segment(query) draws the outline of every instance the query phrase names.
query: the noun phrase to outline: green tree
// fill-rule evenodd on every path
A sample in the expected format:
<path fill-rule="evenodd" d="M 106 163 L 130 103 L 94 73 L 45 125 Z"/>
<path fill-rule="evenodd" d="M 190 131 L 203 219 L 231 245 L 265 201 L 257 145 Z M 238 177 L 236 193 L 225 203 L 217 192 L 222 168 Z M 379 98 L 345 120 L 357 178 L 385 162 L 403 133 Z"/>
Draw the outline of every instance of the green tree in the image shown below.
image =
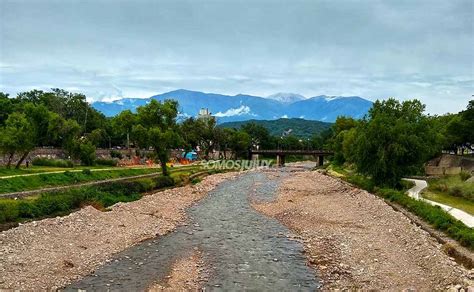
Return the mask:
<path fill-rule="evenodd" d="M 246 132 L 241 130 L 233 130 L 232 134 L 230 135 L 229 144 L 230 149 L 234 152 L 235 158 L 247 157 L 249 148 L 251 147 L 251 143 L 252 143 L 250 135 Z"/>
<path fill-rule="evenodd" d="M 150 103 L 137 109 L 137 115 L 138 121 L 141 127 L 136 126 L 131 130 L 137 135 L 142 135 L 146 136 L 146 139 L 140 138 L 141 140 L 142 147 L 153 147 L 157 158 L 161 166 L 163 175 L 168 175 L 167 167 L 166 163 L 168 162 L 170 149 L 177 147 L 180 142 L 181 137 L 177 133 L 177 126 L 176 121 L 178 104 L 174 101 L 167 100 L 162 103 L 156 100 L 152 100 Z"/>
<path fill-rule="evenodd" d="M 5 126 L 0 131 L 0 148 L 1 152 L 8 155 L 7 167 L 10 168 L 14 155 L 17 154 L 22 155 L 16 166 L 18 168 L 31 150 L 35 147 L 35 137 L 34 128 L 27 119 L 24 114 L 16 112 L 11 114 L 10 114 L 5 123 Z"/>
<path fill-rule="evenodd" d="M 258 145 L 260 150 L 261 149 L 270 149 L 274 147 L 272 138 L 268 130 L 264 127 L 253 122 L 252 123 L 248 123 L 244 124 L 240 129 L 244 131 L 250 136 L 251 140 L 252 147 L 256 147 Z"/>
<path fill-rule="evenodd" d="M 4 126 L 6 119 L 9 117 L 7 116 L 13 112 L 13 104 L 8 94 L 1 92 L 0 93 L 0 126 Z"/>
<path fill-rule="evenodd" d="M 369 112 L 368 118 L 363 120 L 357 130 L 355 141 L 354 159 L 358 170 L 362 173 L 371 176 L 376 184 L 394 186 L 398 184 L 402 176 L 416 173 L 427 159 L 433 156 L 439 149 L 438 137 L 427 117 L 423 115 L 425 107 L 420 101 L 416 100 L 400 102 L 394 99 L 375 102 Z"/>
<path fill-rule="evenodd" d="M 129 110 L 126 110 L 121 112 L 116 116 L 112 119 L 112 126 L 115 132 L 124 142 L 125 140 L 125 144 L 129 149 L 130 145 L 130 136 L 132 132 L 133 126 L 136 125 L 137 121 L 137 116 Z"/>

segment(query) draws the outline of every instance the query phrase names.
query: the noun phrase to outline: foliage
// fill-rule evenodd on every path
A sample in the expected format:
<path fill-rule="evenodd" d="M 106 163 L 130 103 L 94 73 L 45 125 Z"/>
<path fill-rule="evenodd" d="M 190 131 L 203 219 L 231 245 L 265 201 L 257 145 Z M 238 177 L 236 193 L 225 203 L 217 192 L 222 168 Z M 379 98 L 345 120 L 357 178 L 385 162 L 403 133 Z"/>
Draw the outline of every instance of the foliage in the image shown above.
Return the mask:
<path fill-rule="evenodd" d="M 442 177 L 440 178 L 433 178 L 428 181 L 428 188 L 431 192 L 438 193 L 446 194 L 457 197 L 461 197 L 470 201 L 474 203 L 474 183 L 470 183 L 465 181 L 463 175 L 459 175 Z"/>
<path fill-rule="evenodd" d="M 377 185 L 384 185 L 397 186 L 402 176 L 416 173 L 429 158 L 439 152 L 440 146 L 438 135 L 434 130 L 429 121 L 423 114 L 424 106 L 418 100 L 399 102 L 392 98 L 383 102 L 377 101 L 369 112 L 369 117 L 361 121 L 357 128 L 357 132 L 351 135 L 355 149 L 344 158 L 351 158 L 361 173 L 371 176 Z"/>
<path fill-rule="evenodd" d="M 60 168 L 70 168 L 74 167 L 73 161 L 60 159 L 55 159 L 41 158 L 37 157 L 32 160 L 32 165 L 39 166 L 62 167 Z"/>
<path fill-rule="evenodd" d="M 22 159 L 17 164 L 17 169 L 29 151 L 35 147 L 35 130 L 32 124 L 26 118 L 25 114 L 16 112 L 9 115 L 9 116 L 5 122 L 5 126 L 0 129 L 0 151 L 3 153 L 8 155 L 7 167 L 10 167 L 13 158 L 16 153 L 20 153 L 22 155 Z"/>
<path fill-rule="evenodd" d="M 96 159 L 95 162 L 97 165 L 110 166 L 117 166 L 118 162 L 118 160 L 116 159 Z"/>
<path fill-rule="evenodd" d="M 115 150 L 111 150 L 110 152 L 110 156 L 113 158 L 122 159 L 123 157 L 122 153 L 119 151 Z"/>
<path fill-rule="evenodd" d="M 168 176 L 160 176 L 155 179 L 156 188 L 161 188 L 170 187 L 175 185 L 175 182 L 172 177 Z"/>
<path fill-rule="evenodd" d="M 177 118 L 177 104 L 175 101 L 167 100 L 162 103 L 156 100 L 153 100 L 145 106 L 138 107 L 137 112 L 137 119 L 140 124 L 131 128 L 134 135 L 141 135 L 138 137 L 134 137 L 141 140 L 137 144 L 144 148 L 152 147 L 161 166 L 162 171 L 164 175 L 168 175 L 167 165 L 166 164 L 169 159 L 169 150 L 176 147 L 181 144 L 181 138 L 177 133 L 176 116 Z"/>
<path fill-rule="evenodd" d="M 31 190 L 47 187 L 51 187 L 68 185 L 78 183 L 125 177 L 146 174 L 157 172 L 156 169 L 144 168 L 136 169 L 122 168 L 124 169 L 117 168 L 119 169 L 97 171 L 84 173 L 81 171 L 76 171 L 72 170 L 61 173 L 40 174 L 28 176 L 20 176 L 2 179 L 0 186 L 0 193 L 6 193 Z"/>
<path fill-rule="evenodd" d="M 226 128 L 242 129 L 246 125 L 251 124 L 255 124 L 262 127 L 266 129 L 270 135 L 277 137 L 281 137 L 285 131 L 292 129 L 292 134 L 300 139 L 306 139 L 311 138 L 316 135 L 319 135 L 326 130 L 330 128 L 332 124 L 324 122 L 307 120 L 297 118 L 293 118 L 289 119 L 282 118 L 275 120 L 251 120 L 239 122 L 228 122 L 220 124 L 219 127 Z"/>

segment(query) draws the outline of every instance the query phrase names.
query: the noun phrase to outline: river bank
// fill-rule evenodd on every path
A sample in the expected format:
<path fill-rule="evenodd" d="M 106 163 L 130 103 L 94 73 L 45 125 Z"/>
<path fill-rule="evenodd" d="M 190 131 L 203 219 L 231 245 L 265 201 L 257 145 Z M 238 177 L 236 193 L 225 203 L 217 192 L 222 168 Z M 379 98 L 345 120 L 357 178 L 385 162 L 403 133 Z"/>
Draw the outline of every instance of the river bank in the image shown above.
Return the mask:
<path fill-rule="evenodd" d="M 315 268 L 322 279 L 324 290 L 339 289 L 366 289 L 383 290 L 390 289 L 443 290 L 455 287 L 473 286 L 474 272 L 466 270 L 443 252 L 439 243 L 423 230 L 411 223 L 409 219 L 402 214 L 395 211 L 381 199 L 367 192 L 354 187 L 338 179 L 315 172 L 302 172 L 289 177 L 282 182 L 277 201 L 273 202 L 254 204 L 256 209 L 277 219 L 297 234 L 299 240 L 303 242 L 309 263 Z"/>

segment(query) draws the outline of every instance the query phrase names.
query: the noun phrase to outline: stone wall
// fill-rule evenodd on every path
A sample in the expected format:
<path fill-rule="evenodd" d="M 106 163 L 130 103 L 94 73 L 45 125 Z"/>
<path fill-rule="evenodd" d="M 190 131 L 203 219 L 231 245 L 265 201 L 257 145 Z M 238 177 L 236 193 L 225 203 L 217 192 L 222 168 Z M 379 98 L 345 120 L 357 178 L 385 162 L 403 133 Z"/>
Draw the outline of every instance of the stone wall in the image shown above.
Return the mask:
<path fill-rule="evenodd" d="M 458 174 L 462 172 L 474 172 L 474 159 L 471 157 L 460 156 L 448 154 L 443 154 L 443 155 L 434 159 L 429 161 L 425 167 L 426 175 L 432 176 L 449 175 L 454 175 Z"/>
<path fill-rule="evenodd" d="M 35 158 L 62 159 L 68 159 L 71 157 L 68 157 L 64 150 L 57 148 L 37 148 L 30 152 L 27 159 L 31 161 Z M 96 158 L 109 159 L 112 157 L 110 155 L 111 149 L 96 149 Z M 128 157 L 132 158 L 136 156 L 136 149 L 121 149 L 119 150 L 113 150 L 122 153 L 123 157 Z M 219 154 L 222 152 L 216 151 L 209 153 L 209 159 L 217 159 L 221 156 L 223 157 L 223 151 L 221 155 Z M 170 158 L 181 157 L 183 151 L 179 150 L 172 150 Z M 0 155 L 0 165 L 5 165 L 8 160 L 8 155 Z M 154 152 L 149 150 L 141 150 L 139 151 L 142 156 L 152 152 Z M 20 159 L 19 155 L 15 155 L 11 163 L 14 164 Z M 205 154 L 201 151 L 198 151 L 198 159 L 203 159 Z M 226 151 L 226 156 L 229 160 L 232 154 L 230 151 Z"/>

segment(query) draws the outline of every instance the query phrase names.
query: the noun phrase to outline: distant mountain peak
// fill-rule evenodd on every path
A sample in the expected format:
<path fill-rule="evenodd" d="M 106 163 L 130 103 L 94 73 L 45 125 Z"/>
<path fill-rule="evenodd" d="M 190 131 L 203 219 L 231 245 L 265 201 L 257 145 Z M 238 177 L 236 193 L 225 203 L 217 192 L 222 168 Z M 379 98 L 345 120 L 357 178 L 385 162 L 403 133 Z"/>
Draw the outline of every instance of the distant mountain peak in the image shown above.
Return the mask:
<path fill-rule="evenodd" d="M 145 105 L 152 99 L 163 101 L 169 99 L 173 99 L 179 102 L 179 111 L 181 116 L 196 116 L 201 108 L 207 108 L 217 117 L 218 123 L 233 121 L 253 119 L 260 120 L 266 120 L 282 118 L 303 118 L 309 120 L 317 120 L 330 122 L 335 121 L 337 117 L 342 115 L 357 118 L 362 118 L 372 106 L 372 102 L 356 96 L 336 97 L 323 95 L 307 98 L 301 95 L 292 93 L 279 93 L 266 97 L 240 94 L 235 96 L 213 93 L 208 93 L 183 89 L 180 89 L 159 94 L 146 99 L 126 98 L 110 102 L 93 102 L 93 107 L 102 112 L 107 116 L 113 116 L 124 110 L 130 110 L 135 111 L 137 107 Z"/>
<path fill-rule="evenodd" d="M 266 98 L 278 101 L 284 103 L 291 103 L 302 100 L 307 99 L 303 96 L 298 94 L 292 93 L 287 93 L 281 92 L 269 96 Z"/>

